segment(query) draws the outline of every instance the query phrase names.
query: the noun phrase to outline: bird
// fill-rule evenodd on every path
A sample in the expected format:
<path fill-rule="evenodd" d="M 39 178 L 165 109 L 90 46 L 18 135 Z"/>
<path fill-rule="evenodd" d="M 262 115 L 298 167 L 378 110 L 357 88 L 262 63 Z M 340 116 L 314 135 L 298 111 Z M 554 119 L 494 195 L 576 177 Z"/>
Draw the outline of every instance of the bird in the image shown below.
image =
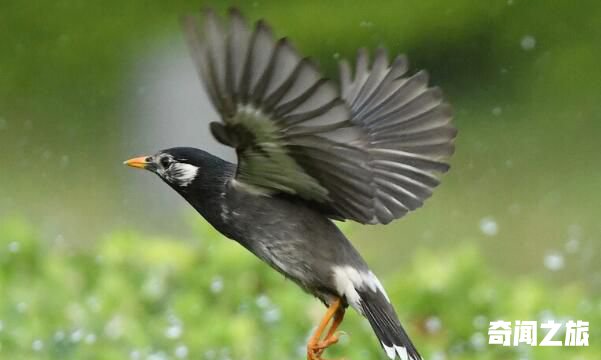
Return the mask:
<path fill-rule="evenodd" d="M 325 350 L 339 340 L 338 328 L 349 306 L 368 320 L 388 359 L 418 360 L 422 358 L 402 325 L 382 283 L 334 221 L 352 221 L 367 225 L 387 224 L 420 207 L 438 185 L 442 174 L 448 171 L 457 131 L 453 123 L 452 109 L 439 88 L 430 86 L 427 72 L 421 70 L 409 76 L 407 56 L 398 55 L 391 62 L 384 47 L 376 48 L 372 62 L 367 49 L 359 49 L 354 68 L 345 60 L 339 60 L 339 82 L 326 78 L 310 58 L 301 56 L 288 38 L 276 38 L 270 26 L 262 19 L 251 25 L 237 8 L 230 8 L 224 17 L 209 9 L 183 16 L 181 21 L 192 59 L 212 105 L 220 118 L 209 123 L 209 130 L 218 142 L 236 149 L 237 163 L 231 163 L 200 149 L 189 147 L 175 147 L 127 160 L 124 164 L 154 173 L 181 196 L 209 223 L 224 236 L 235 241 L 325 305 L 326 312 L 307 342 L 307 360 L 322 360 Z"/>

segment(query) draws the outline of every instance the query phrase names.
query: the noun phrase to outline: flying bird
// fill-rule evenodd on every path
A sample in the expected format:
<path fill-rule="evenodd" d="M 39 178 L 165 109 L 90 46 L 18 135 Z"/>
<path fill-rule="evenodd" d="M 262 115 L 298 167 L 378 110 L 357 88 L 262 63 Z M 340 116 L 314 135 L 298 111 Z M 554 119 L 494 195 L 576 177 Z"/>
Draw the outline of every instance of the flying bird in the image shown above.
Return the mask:
<path fill-rule="evenodd" d="M 307 360 L 321 360 L 325 349 L 339 340 L 337 330 L 349 305 L 367 319 L 388 358 L 417 360 L 421 357 L 404 329 L 382 284 L 353 246 L 332 220 L 349 220 L 364 224 L 387 224 L 420 207 L 439 183 L 440 175 L 449 169 L 448 161 L 454 150 L 455 128 L 452 124 L 452 111 L 438 87 L 428 87 L 428 74 L 423 71 L 407 76 L 408 62 L 405 56 L 398 56 L 390 62 L 384 48 L 377 49 L 371 63 L 366 49 L 359 50 L 353 71 L 348 61 L 340 61 L 340 83 L 325 78 L 309 58 L 301 57 L 287 38 L 276 38 L 268 24 L 261 20 L 251 27 L 237 9 L 231 9 L 224 20 L 208 9 L 199 17 L 191 15 L 182 19 L 192 56 L 207 94 L 221 119 L 210 124 L 210 131 L 218 141 L 235 149 L 237 164 L 228 162 L 200 149 L 185 147 L 170 148 L 149 156 L 137 157 L 124 162 L 130 166 L 154 172 L 186 200 L 219 232 L 238 243 L 326 305 L 327 311 L 307 343 Z"/>

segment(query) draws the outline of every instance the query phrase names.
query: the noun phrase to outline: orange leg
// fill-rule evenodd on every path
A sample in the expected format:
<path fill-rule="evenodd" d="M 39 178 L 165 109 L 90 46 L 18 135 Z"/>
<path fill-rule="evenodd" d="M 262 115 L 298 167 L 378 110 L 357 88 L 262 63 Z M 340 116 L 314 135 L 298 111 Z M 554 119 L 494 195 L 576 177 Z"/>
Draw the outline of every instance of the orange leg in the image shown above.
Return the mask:
<path fill-rule="evenodd" d="M 321 355 L 326 348 L 334 344 L 338 341 L 338 337 L 334 333 L 342 321 L 344 316 L 344 308 L 341 299 L 337 298 L 329 307 L 316 330 L 309 340 L 307 347 L 307 360 L 323 360 Z M 332 318 L 333 320 L 332 324 L 323 341 L 320 339 L 327 326 Z"/>
<path fill-rule="evenodd" d="M 324 349 L 338 342 L 338 336 L 336 335 L 336 331 L 339 326 L 342 322 L 344 317 L 345 311 L 343 307 L 340 307 L 338 311 L 335 313 L 333 321 L 331 326 L 326 336 L 322 341 L 318 343 L 319 348 Z"/>

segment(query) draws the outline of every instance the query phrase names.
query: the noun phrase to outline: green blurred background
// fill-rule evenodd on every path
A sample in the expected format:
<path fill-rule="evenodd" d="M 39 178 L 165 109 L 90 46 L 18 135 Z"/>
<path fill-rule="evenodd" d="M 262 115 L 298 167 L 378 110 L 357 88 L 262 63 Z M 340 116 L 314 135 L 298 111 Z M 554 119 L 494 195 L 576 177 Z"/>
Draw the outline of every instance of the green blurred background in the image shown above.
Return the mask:
<path fill-rule="evenodd" d="M 428 69 L 433 84 L 441 86 L 455 109 L 459 134 L 451 171 L 423 209 L 385 228 L 345 224 L 343 228 L 385 283 L 406 326 L 427 359 L 601 359 L 601 221 L 601 165 L 599 158 L 601 127 L 601 3 L 595 1 L 504 0 L 500 1 L 238 1 L 5 1 L 0 2 L 0 266 L 0 359 L 262 359 L 303 358 L 302 345 L 322 311 L 322 306 L 237 246 L 212 231 L 172 192 L 151 175 L 128 171 L 121 163 L 124 159 L 174 145 L 194 145 L 231 157 L 231 153 L 217 146 L 207 133 L 206 123 L 216 118 L 203 94 L 184 44 L 177 17 L 207 5 L 222 11 L 235 4 L 252 20 L 266 18 L 279 36 L 289 36 L 302 53 L 313 57 L 328 76 L 337 77 L 336 60 L 353 57 L 358 47 L 386 46 L 390 54 L 407 53 L 413 70 Z M 578 319 L 591 321 L 589 348 L 500 347 L 486 344 L 489 320 Z M 386 358 L 363 320 L 353 313 L 342 327 L 349 334 L 331 354 L 354 359 Z"/>

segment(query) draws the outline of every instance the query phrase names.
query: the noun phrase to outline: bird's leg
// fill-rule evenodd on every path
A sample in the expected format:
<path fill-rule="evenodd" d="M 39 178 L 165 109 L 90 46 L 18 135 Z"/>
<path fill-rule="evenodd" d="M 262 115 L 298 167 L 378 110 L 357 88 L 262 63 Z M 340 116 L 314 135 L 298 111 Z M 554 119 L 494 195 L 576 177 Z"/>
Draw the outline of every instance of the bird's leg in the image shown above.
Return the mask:
<path fill-rule="evenodd" d="M 337 342 L 337 336 L 334 335 L 336 329 L 342 320 L 344 312 L 341 299 L 337 297 L 329 306 L 327 311 L 320 323 L 308 342 L 307 349 L 307 360 L 322 360 L 321 355 L 327 347 Z M 325 339 L 321 342 L 321 336 L 328 324 L 333 318 L 334 320 L 327 334 Z"/>
<path fill-rule="evenodd" d="M 338 326 L 342 323 L 345 313 L 345 309 L 341 306 L 338 310 L 334 315 L 333 321 L 331 326 L 327 334 L 322 341 L 321 341 L 316 345 L 323 351 L 328 347 L 338 342 L 339 339 L 336 333 Z"/>

